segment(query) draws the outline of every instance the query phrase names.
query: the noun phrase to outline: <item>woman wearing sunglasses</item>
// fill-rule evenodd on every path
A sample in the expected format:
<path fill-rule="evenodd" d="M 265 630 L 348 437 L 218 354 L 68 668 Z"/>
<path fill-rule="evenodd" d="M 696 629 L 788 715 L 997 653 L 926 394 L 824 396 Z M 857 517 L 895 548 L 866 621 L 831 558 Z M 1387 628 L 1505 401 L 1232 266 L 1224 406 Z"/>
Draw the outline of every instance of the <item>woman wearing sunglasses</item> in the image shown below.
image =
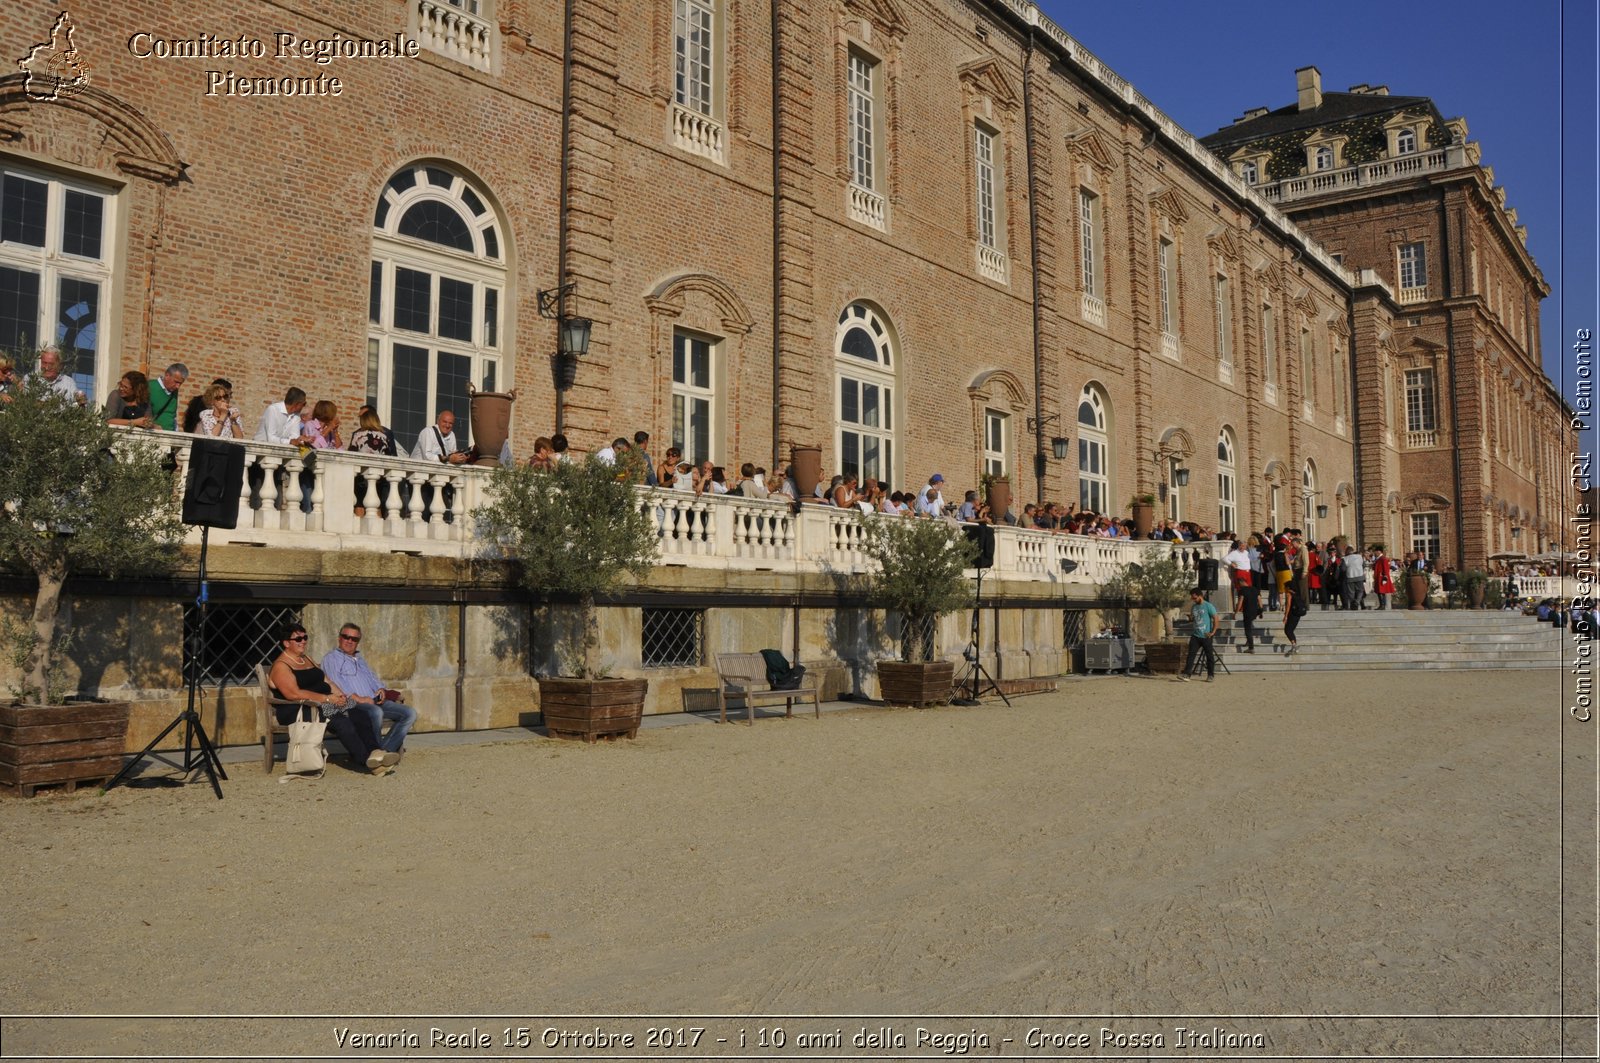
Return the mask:
<path fill-rule="evenodd" d="M 321 714 L 352 757 L 375 774 L 382 774 L 399 761 L 399 754 L 382 751 L 370 713 L 347 711 L 357 702 L 333 682 L 307 653 L 307 630 L 299 623 L 290 623 L 282 633 L 281 643 L 282 651 L 272 665 L 269 680 L 274 696 L 289 701 L 308 701 L 317 705 Z M 296 718 L 300 710 L 294 706 L 277 706 L 279 723 L 287 723 Z"/>

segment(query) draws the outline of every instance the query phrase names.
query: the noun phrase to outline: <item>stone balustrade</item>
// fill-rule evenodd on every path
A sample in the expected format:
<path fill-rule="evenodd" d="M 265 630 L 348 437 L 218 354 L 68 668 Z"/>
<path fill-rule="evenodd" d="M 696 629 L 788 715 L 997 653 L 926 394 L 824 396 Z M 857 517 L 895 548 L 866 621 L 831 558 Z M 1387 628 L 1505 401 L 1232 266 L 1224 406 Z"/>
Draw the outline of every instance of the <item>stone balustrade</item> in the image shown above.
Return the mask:
<path fill-rule="evenodd" d="M 467 558 L 481 551 L 475 516 L 489 494 L 492 470 L 332 450 L 305 451 L 289 446 L 245 440 L 245 470 L 236 529 L 211 529 L 210 542 L 332 551 L 353 550 Z M 865 528 L 857 511 L 728 495 L 716 496 L 640 487 L 639 504 L 658 529 L 661 565 L 803 573 L 860 573 L 870 566 L 864 548 Z M 1176 550 L 1191 571 L 1202 557 L 1222 558 L 1228 543 L 1151 543 L 997 526 L 994 577 L 1017 581 L 1097 586 L 1129 561 L 1142 561 L 1149 550 Z M 186 478 L 191 436 L 160 431 L 135 433 L 157 441 L 175 460 L 180 484 Z M 189 528 L 187 542 L 198 546 L 202 529 Z"/>

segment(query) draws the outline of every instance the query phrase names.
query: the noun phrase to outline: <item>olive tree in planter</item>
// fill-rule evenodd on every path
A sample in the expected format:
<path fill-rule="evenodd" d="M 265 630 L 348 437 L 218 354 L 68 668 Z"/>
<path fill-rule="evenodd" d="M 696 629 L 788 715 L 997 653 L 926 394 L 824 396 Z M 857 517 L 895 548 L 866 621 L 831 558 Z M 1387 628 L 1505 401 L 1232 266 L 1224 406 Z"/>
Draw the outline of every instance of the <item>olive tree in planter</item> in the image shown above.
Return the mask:
<path fill-rule="evenodd" d="M 1184 647 L 1173 640 L 1173 611 L 1187 600 L 1196 576 L 1184 568 L 1179 559 L 1169 548 L 1147 548 L 1142 561 L 1125 564 L 1101 586 L 1101 597 L 1115 601 L 1136 603 L 1156 610 L 1162 621 L 1162 641 L 1145 647 L 1146 661 L 1152 671 L 1177 671 L 1181 664 Z"/>
<path fill-rule="evenodd" d="M 864 552 L 876 567 L 863 579 L 869 603 L 901 614 L 901 661 L 883 661 L 877 666 L 882 697 L 888 703 L 919 705 L 950 700 L 953 688 L 954 662 L 932 660 L 935 627 L 940 616 L 972 606 L 975 594 L 965 572 L 977 557 L 977 547 L 957 527 L 946 521 L 858 514 Z"/>
<path fill-rule="evenodd" d="M 550 734 L 592 740 L 600 736 L 635 735 L 639 727 L 648 680 L 608 678 L 598 659 L 599 633 L 595 597 L 616 590 L 629 577 L 642 578 L 655 562 L 658 550 L 657 530 L 634 486 L 641 474 L 625 457 L 615 466 L 591 456 L 580 462 L 561 462 L 548 472 L 524 466 L 495 469 L 490 483 L 490 503 L 480 511 L 480 530 L 485 542 L 511 560 L 521 584 L 539 598 L 576 598 L 578 605 L 577 633 L 560 646 L 562 676 L 538 678 L 543 719 Z"/>
<path fill-rule="evenodd" d="M 163 467 L 162 449 L 127 432 L 106 426 L 96 411 L 65 400 L 34 377 L 0 407 L 0 565 L 30 574 L 38 580 L 29 620 L 4 619 L 4 638 L 16 677 L 9 687 L 18 701 L 0 708 L 0 781 L 30 795 L 38 784 L 74 784 L 115 774 L 121 763 L 129 713 L 128 703 L 60 705 L 65 688 L 59 671 L 66 641 L 56 633 L 64 584 L 72 573 L 87 571 L 114 577 L 171 571 L 183 533 L 172 477 Z"/>

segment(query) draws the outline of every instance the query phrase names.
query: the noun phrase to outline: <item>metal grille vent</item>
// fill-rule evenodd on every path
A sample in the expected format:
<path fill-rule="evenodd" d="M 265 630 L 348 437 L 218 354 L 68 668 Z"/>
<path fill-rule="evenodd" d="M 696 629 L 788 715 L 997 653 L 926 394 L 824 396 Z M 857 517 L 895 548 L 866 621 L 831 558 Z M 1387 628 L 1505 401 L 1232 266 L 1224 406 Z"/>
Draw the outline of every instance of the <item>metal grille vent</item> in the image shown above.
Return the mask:
<path fill-rule="evenodd" d="M 194 637 L 199 628 L 200 612 L 198 605 L 188 605 L 184 612 L 184 674 L 187 678 L 197 663 L 201 686 L 245 685 L 256 683 L 255 667 L 274 656 L 279 645 L 278 636 L 281 625 L 301 620 L 302 606 L 214 605 L 210 607 L 206 623 L 205 640 L 200 649 L 198 663 L 194 657 Z"/>
<path fill-rule="evenodd" d="M 642 612 L 642 662 L 646 667 L 697 666 L 703 663 L 704 625 L 704 610 L 689 608 L 644 608 Z"/>
<path fill-rule="evenodd" d="M 1063 613 L 1064 646 L 1069 648 L 1077 645 L 1085 639 L 1085 625 L 1086 611 L 1079 609 L 1065 609 Z"/>

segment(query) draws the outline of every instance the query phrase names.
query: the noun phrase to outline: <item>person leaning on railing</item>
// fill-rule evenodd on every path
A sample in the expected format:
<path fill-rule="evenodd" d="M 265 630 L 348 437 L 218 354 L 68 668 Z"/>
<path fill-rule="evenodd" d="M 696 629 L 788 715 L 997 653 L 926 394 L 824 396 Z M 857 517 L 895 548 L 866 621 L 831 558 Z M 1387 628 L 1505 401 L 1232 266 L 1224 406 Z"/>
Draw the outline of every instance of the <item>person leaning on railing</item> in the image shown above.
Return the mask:
<path fill-rule="evenodd" d="M 105 406 L 106 424 L 132 427 L 149 428 L 153 426 L 148 399 L 148 381 L 144 374 L 137 370 L 129 370 L 119 379 L 117 387 Z"/>
<path fill-rule="evenodd" d="M 192 434 L 214 438 L 245 439 L 239 412 L 232 404 L 229 390 L 220 383 L 212 383 L 202 395 L 205 407 L 201 410 Z"/>

